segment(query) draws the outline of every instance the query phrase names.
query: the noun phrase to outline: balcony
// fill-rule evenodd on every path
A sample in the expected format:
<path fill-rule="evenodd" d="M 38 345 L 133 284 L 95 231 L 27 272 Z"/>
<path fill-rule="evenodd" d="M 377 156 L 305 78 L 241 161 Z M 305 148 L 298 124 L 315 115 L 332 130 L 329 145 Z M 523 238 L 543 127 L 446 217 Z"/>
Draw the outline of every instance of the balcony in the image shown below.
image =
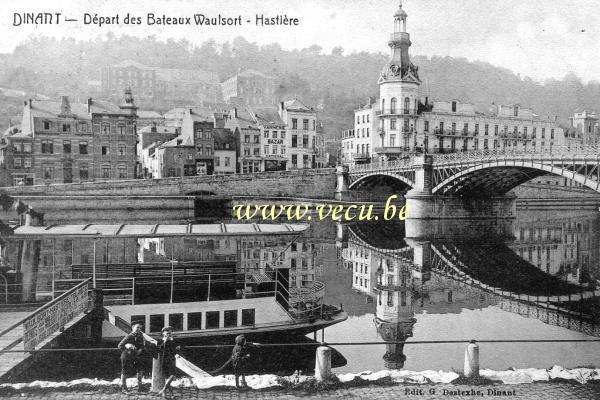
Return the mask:
<path fill-rule="evenodd" d="M 390 42 L 395 41 L 407 40 L 406 41 L 410 40 L 410 37 L 408 33 L 404 32 L 395 32 L 390 34 L 390 38 L 389 40 Z"/>
<path fill-rule="evenodd" d="M 365 161 L 370 159 L 371 157 L 370 153 L 354 153 L 352 156 L 355 161 Z"/>

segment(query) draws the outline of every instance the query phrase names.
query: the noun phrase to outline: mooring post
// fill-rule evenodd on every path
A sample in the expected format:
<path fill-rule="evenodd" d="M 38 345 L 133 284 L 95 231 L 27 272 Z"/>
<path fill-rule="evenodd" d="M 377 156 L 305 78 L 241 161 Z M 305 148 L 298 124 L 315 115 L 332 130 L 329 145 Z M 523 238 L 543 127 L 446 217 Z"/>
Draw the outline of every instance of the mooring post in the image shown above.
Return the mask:
<path fill-rule="evenodd" d="M 92 343 L 96 344 L 101 342 L 102 338 L 102 326 L 104 318 L 103 291 L 104 290 L 95 288 L 91 290 L 92 307 L 91 318 L 91 337 Z"/>
<path fill-rule="evenodd" d="M 162 367 L 163 356 L 161 351 L 157 351 L 156 357 L 153 357 L 152 368 L 152 382 L 151 391 L 156 393 L 162 390 L 165 384 L 165 378 Z"/>
<path fill-rule="evenodd" d="M 464 368 L 464 375 L 467 377 L 475 377 L 479 376 L 479 347 L 474 338 L 467 346 L 465 351 Z"/>
<path fill-rule="evenodd" d="M 331 348 L 327 346 L 323 343 L 321 346 L 317 347 L 316 353 L 315 370 L 315 378 L 318 382 L 322 382 L 331 379 L 333 375 L 331 369 L 331 356 L 332 352 Z"/>

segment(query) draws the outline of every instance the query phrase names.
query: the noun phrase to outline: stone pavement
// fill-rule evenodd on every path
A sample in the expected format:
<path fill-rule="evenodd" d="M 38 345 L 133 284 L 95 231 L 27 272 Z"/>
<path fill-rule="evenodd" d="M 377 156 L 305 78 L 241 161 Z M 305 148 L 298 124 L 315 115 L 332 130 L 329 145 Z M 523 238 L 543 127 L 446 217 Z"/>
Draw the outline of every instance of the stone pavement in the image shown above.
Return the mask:
<path fill-rule="evenodd" d="M 330 399 L 334 398 L 355 399 L 444 399 L 503 398 L 531 400 L 600 399 L 600 383 L 582 384 L 566 382 L 564 383 L 543 383 L 512 385 L 453 385 L 449 384 L 427 385 L 371 385 L 313 392 L 294 389 L 276 389 L 239 391 L 227 388 L 217 389 L 196 389 L 192 388 L 174 389 L 172 399 L 254 399 L 258 400 L 275 399 L 296 399 L 319 398 Z M 12 391 L 0 390 L 0 398 L 13 399 L 88 400 L 130 400 L 161 399 L 158 395 L 151 393 L 139 393 L 135 391 L 125 394 L 116 391 L 116 387 L 107 389 L 70 391 L 64 389 L 58 390 Z"/>

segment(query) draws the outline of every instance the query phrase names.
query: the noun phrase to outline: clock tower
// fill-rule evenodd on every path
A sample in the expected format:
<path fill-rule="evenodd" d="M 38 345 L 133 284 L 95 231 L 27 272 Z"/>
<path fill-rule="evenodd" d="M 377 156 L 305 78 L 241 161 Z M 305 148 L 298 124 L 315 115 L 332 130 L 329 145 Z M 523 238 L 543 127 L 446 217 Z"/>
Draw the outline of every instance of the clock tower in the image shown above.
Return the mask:
<path fill-rule="evenodd" d="M 410 62 L 408 50 L 411 45 L 410 36 L 406 31 L 406 24 L 407 14 L 400 3 L 398 10 L 394 14 L 394 31 L 390 36 L 388 44 L 391 49 L 391 58 L 382 70 L 378 83 L 380 88 L 379 136 L 381 148 L 380 155 L 389 158 L 395 158 L 414 151 L 416 144 L 416 125 L 419 96 L 419 87 L 421 83 L 418 74 L 418 68 Z"/>

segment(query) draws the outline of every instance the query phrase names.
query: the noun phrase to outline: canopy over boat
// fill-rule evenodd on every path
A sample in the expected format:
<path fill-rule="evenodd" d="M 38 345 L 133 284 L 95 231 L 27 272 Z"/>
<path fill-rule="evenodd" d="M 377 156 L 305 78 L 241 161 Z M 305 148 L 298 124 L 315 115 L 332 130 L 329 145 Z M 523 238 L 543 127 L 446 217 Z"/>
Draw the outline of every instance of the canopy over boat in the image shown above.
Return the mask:
<path fill-rule="evenodd" d="M 309 224 L 258 224 L 254 223 L 248 224 L 220 224 L 123 224 L 107 225 L 95 224 L 79 225 L 21 226 L 15 227 L 12 238 L 50 238 L 55 236 L 86 237 L 161 237 L 184 236 L 226 236 L 273 235 L 296 234 L 308 230 Z"/>

